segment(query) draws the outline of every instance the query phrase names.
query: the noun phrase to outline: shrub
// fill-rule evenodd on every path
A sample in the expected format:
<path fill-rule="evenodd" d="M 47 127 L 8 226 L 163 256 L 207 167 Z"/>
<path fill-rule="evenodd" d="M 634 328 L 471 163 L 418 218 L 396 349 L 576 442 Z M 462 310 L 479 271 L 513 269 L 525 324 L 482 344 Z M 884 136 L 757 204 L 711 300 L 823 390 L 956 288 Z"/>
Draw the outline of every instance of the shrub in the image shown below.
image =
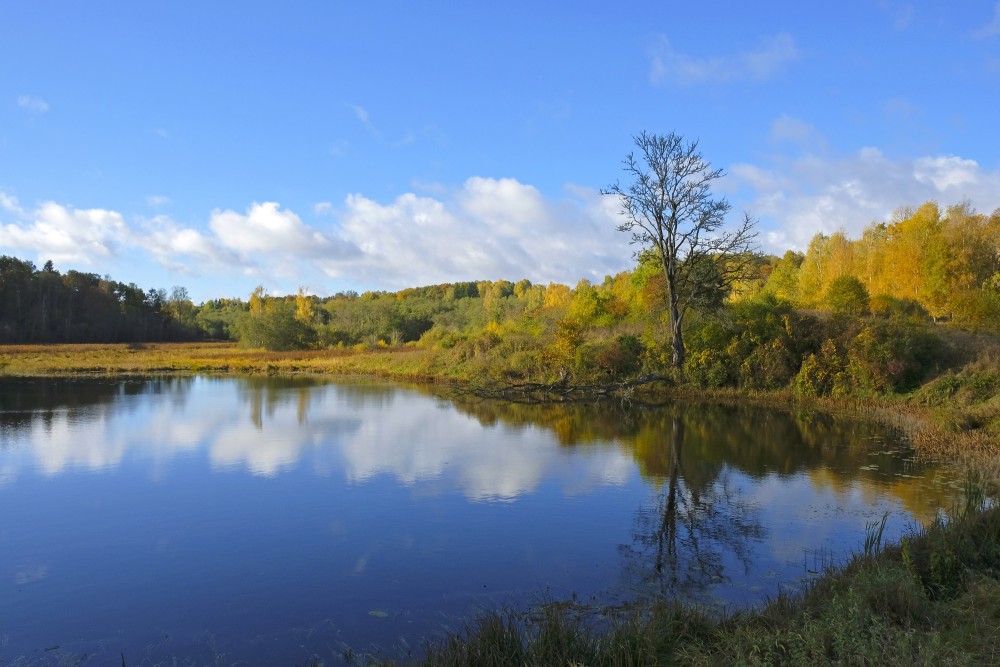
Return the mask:
<path fill-rule="evenodd" d="M 597 381 L 619 381 L 634 375 L 641 369 L 644 347 L 637 337 L 630 335 L 623 335 L 610 340 L 587 342 L 582 344 L 577 348 L 574 361 L 574 369 L 577 375 Z"/>
<path fill-rule="evenodd" d="M 869 310 L 869 294 L 867 289 L 859 279 L 853 276 L 839 276 L 832 281 L 826 293 L 824 300 L 834 313 L 856 316 L 867 314 Z"/>
<path fill-rule="evenodd" d="M 795 388 L 798 393 L 807 396 L 845 395 L 849 386 L 849 378 L 846 372 L 846 362 L 843 357 L 838 351 L 834 342 L 828 339 L 823 344 L 819 355 L 811 354 L 804 360 L 800 369 L 795 378 Z"/>
<path fill-rule="evenodd" d="M 855 385 L 878 393 L 901 392 L 915 388 L 934 368 L 941 358 L 944 345 L 940 337 L 935 333 L 922 326 L 901 321 L 889 321 L 871 323 L 863 329 L 850 341 L 848 353 L 852 378 Z"/>
<path fill-rule="evenodd" d="M 783 340 L 775 339 L 756 348 L 751 353 L 741 364 L 739 373 L 741 386 L 756 389 L 776 389 L 786 386 L 795 377 L 799 370 L 801 358 L 788 348 Z"/>
<path fill-rule="evenodd" d="M 725 386 L 731 382 L 732 361 L 728 355 L 718 350 L 706 349 L 687 354 L 684 366 L 685 374 L 689 380 L 703 387 L 711 387 L 716 388 Z"/>
<path fill-rule="evenodd" d="M 870 311 L 874 315 L 886 318 L 920 321 L 930 321 L 931 317 L 924 307 L 915 300 L 904 298 L 900 299 L 886 294 L 880 294 L 870 299 Z"/>

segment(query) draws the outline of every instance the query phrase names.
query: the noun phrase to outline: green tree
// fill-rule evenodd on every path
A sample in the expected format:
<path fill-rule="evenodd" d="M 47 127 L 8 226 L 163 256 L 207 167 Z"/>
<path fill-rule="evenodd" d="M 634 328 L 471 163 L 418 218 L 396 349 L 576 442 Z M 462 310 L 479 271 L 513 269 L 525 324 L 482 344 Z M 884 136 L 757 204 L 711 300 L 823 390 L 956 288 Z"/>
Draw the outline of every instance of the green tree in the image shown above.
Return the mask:
<path fill-rule="evenodd" d="M 798 302 L 799 292 L 799 268 L 803 262 L 805 256 L 789 249 L 776 264 L 768 277 L 764 289 L 765 293 L 772 294 L 779 299 L 794 303 Z"/>
<path fill-rule="evenodd" d="M 250 300 L 250 309 L 236 320 L 235 327 L 239 343 L 245 347 L 265 349 L 275 351 L 307 348 L 314 342 L 316 333 L 314 329 L 296 318 L 295 303 L 283 298 L 266 297 L 261 286 L 254 290 Z"/>
<path fill-rule="evenodd" d="M 682 369 L 685 356 L 682 325 L 685 314 L 701 292 L 697 281 L 709 274 L 720 286 L 727 286 L 745 271 L 745 264 L 737 259 L 751 252 L 756 235 L 754 220 L 746 213 L 742 222 L 729 230 L 724 229 L 725 218 L 732 208 L 726 199 L 713 197 L 712 186 L 723 174 L 722 170 L 714 169 L 702 157 L 696 141 L 687 142 L 680 136 L 672 132 L 665 136 L 643 132 L 633 139 L 640 154 L 631 153 L 624 159 L 624 171 L 632 181 L 624 187 L 617 182 L 601 192 L 618 198 L 624 220 L 618 227 L 619 231 L 631 233 L 633 243 L 652 250 L 659 262 L 666 283 L 673 366 Z M 714 271 L 708 272 L 706 264 L 714 264 Z"/>
<path fill-rule="evenodd" d="M 868 291 L 857 277 L 844 275 L 833 279 L 825 295 L 825 302 L 835 313 L 854 316 L 860 316 L 868 313 L 870 299 Z"/>

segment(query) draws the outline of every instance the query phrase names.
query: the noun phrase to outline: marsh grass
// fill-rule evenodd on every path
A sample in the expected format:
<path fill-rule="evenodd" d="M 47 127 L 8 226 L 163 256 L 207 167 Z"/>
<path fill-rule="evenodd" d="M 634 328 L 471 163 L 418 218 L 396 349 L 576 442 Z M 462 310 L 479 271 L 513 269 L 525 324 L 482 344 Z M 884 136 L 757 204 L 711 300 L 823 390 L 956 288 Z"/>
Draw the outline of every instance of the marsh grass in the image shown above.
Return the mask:
<path fill-rule="evenodd" d="M 979 490 L 968 495 L 972 500 L 945 519 L 895 545 L 879 550 L 884 520 L 870 523 L 864 551 L 842 568 L 813 581 L 802 594 L 782 593 L 759 609 L 739 611 L 719 618 L 695 608 L 663 603 L 596 626 L 553 608 L 536 621 L 508 613 L 492 613 L 471 624 L 465 631 L 429 648 L 421 664 L 437 666 L 468 665 L 830 665 L 972 665 L 995 664 L 1000 656 L 1000 510 L 985 508 L 974 499 L 986 497 Z"/>
<path fill-rule="evenodd" d="M 102 345 L 0 346 L 0 375 L 30 377 L 47 376 L 140 376 L 166 374 L 312 375 L 354 375 L 359 374 L 415 380 L 430 380 L 448 374 L 432 367 L 433 352 L 410 347 L 388 348 L 365 352 L 342 348 L 280 352 L 241 348 L 234 343 L 160 344 L 145 344 L 139 349 L 125 345 Z"/>

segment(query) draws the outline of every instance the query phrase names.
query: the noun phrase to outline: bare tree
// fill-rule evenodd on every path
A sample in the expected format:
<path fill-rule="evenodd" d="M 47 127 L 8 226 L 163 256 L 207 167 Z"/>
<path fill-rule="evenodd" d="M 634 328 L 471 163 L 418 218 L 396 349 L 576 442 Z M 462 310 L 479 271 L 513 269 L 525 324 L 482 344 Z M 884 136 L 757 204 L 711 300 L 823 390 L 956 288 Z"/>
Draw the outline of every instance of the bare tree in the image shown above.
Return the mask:
<path fill-rule="evenodd" d="M 643 132 L 634 138 L 639 154 L 630 153 L 623 162 L 625 171 L 633 181 L 624 188 L 617 182 L 601 193 L 618 197 L 624 221 L 618 227 L 619 231 L 632 232 L 632 242 L 652 251 L 661 265 L 667 288 L 673 365 L 680 369 L 686 359 L 681 325 L 686 312 L 704 296 L 707 287 L 727 290 L 735 279 L 744 273 L 747 264 L 744 260 L 753 249 L 756 236 L 754 219 L 744 213 L 743 221 L 730 229 L 722 229 L 731 207 L 725 198 L 714 198 L 711 185 L 724 174 L 721 169 L 712 169 L 699 152 L 697 141 L 685 142 L 682 137 L 672 132 L 665 136 Z M 705 285 L 707 277 L 715 285 Z"/>

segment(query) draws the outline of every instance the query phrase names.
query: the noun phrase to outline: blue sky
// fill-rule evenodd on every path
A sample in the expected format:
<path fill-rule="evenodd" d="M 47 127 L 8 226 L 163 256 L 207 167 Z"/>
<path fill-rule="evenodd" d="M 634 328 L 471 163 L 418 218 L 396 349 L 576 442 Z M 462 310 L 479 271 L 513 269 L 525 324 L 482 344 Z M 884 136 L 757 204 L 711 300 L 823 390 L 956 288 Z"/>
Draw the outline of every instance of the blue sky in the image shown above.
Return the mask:
<path fill-rule="evenodd" d="M 633 265 L 628 237 L 615 231 L 617 205 L 598 191 L 621 177 L 621 162 L 640 130 L 697 138 L 705 158 L 728 173 L 716 192 L 760 220 L 762 250 L 804 249 L 813 234 L 841 229 L 851 235 L 899 208 L 933 199 L 946 206 L 967 200 L 984 213 L 1000 206 L 1000 2 L 858 1 L 834 3 L 522 2 L 164 2 L 4 0 L 0 2 L 0 252 L 152 287 L 186 286 L 194 299 L 247 295 L 258 283 L 275 292 L 392 289 L 457 280 L 530 278 L 533 282 L 598 280 Z"/>

